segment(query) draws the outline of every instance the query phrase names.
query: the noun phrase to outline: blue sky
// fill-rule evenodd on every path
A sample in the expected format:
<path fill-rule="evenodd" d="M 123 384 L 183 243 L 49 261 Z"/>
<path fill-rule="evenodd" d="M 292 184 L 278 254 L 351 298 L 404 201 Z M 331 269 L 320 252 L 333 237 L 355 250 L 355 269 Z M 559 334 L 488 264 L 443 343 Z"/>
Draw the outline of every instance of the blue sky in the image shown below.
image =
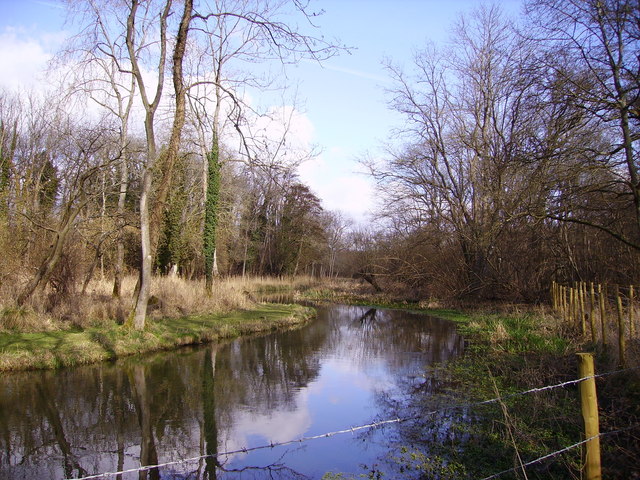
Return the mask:
<path fill-rule="evenodd" d="M 390 85 L 381 61 L 387 57 L 409 69 L 413 52 L 429 41 L 443 44 L 447 42 L 450 28 L 460 13 L 470 12 L 481 4 L 483 0 L 313 0 L 310 8 L 314 11 L 325 10 L 316 22 L 320 27 L 319 33 L 328 38 L 337 38 L 352 49 L 351 53 L 330 59 L 323 66 L 310 62 L 303 62 L 288 69 L 290 83 L 297 83 L 303 117 L 300 126 L 303 136 L 322 150 L 320 156 L 302 167 L 299 175 L 323 201 L 325 208 L 342 211 L 360 221 L 366 218 L 367 211 L 374 207 L 371 183 L 358 170 L 357 159 L 367 154 L 374 156 L 382 155 L 380 146 L 389 139 L 390 130 L 403 120 L 388 108 L 384 87 Z M 36 85 L 39 80 L 38 71 L 67 34 L 64 29 L 64 10 L 56 0 L 0 0 L 0 65 L 4 66 L 0 79 L 0 87 L 13 88 L 19 85 Z M 499 3 L 507 13 L 519 13 L 521 0 L 503 0 Z"/>

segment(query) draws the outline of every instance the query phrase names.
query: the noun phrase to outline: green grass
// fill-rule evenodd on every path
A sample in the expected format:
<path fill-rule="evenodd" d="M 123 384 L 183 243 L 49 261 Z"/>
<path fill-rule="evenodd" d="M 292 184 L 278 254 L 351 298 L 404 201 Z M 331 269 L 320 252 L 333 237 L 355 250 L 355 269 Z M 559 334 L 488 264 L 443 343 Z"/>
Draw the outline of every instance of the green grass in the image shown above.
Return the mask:
<path fill-rule="evenodd" d="M 140 332 L 115 324 L 91 328 L 46 332 L 22 333 L 0 332 L 0 371 L 56 368 L 104 361 L 126 356 L 174 348 L 178 346 L 204 343 L 225 338 L 232 338 L 240 335 L 293 327 L 302 323 L 309 319 L 314 312 L 310 309 L 294 305 L 258 304 L 255 309 L 208 316 L 203 315 L 148 322 L 147 328 Z"/>
<path fill-rule="evenodd" d="M 456 322 L 459 331 L 469 343 L 465 354 L 449 364 L 437 368 L 435 374 L 441 376 L 445 386 L 441 394 L 459 404 L 462 398 L 471 403 L 498 397 L 504 397 L 532 388 L 555 384 L 575 376 L 575 352 L 579 345 L 562 335 L 553 318 L 534 312 L 516 313 L 459 312 L 452 310 L 428 311 L 428 313 Z M 526 462 L 580 440 L 581 420 L 576 387 L 502 399 L 504 408 L 498 403 L 472 408 L 472 417 L 446 418 L 441 426 L 450 432 L 452 444 L 459 446 L 453 449 L 441 446 L 430 446 L 430 454 L 443 459 L 441 464 L 413 462 L 413 468 L 439 478 L 479 478 L 513 467 L 516 453 Z M 580 451 L 576 450 L 562 456 L 559 461 L 528 469 L 529 478 L 571 478 L 580 471 Z M 424 409 L 429 410 L 432 399 L 426 398 Z M 450 471 L 453 466 L 464 466 L 463 470 Z M 409 463 L 406 455 L 400 457 L 402 463 Z M 410 448 L 409 452 L 420 457 L 420 453 Z M 506 474 L 505 478 L 515 478 Z"/>

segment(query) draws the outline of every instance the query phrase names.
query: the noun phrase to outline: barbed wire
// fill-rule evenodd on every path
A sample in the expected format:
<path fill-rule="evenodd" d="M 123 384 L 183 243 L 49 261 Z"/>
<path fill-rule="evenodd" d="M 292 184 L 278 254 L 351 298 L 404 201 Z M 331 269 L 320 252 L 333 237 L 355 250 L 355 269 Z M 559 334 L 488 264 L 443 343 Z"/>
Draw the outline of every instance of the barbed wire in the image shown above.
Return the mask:
<path fill-rule="evenodd" d="M 484 478 L 481 480 L 492 480 L 508 473 L 514 472 L 517 470 L 521 470 L 535 464 L 554 457 L 585 444 L 597 438 L 634 429 L 640 427 L 640 423 L 635 425 L 618 430 L 601 433 L 566 447 L 523 464 L 503 471 Z"/>
<path fill-rule="evenodd" d="M 573 385 L 591 379 L 603 377 L 636 369 L 640 367 L 633 367 L 585 377 L 547 386 L 534 388 L 482 401 L 448 406 L 440 409 L 409 417 L 389 419 L 316 435 L 303 437 L 294 440 L 265 444 L 212 454 L 202 455 L 194 457 L 139 467 L 113 472 L 108 472 L 75 478 L 67 478 L 63 480 L 92 480 L 131 473 L 141 472 L 164 467 L 198 461 L 210 458 L 214 458 L 267 449 L 295 444 L 323 438 L 328 438 L 338 435 L 379 427 L 384 425 L 395 424 L 422 419 L 441 412 L 459 409 L 466 409 L 499 402 L 511 398 Z M 569 449 L 574 448 L 594 438 L 593 437 L 531 462 L 536 463 L 552 456 L 557 455 Z M 510 471 L 509 470 L 495 475 L 501 475 Z M 489 477 L 485 480 L 496 477 Z"/>

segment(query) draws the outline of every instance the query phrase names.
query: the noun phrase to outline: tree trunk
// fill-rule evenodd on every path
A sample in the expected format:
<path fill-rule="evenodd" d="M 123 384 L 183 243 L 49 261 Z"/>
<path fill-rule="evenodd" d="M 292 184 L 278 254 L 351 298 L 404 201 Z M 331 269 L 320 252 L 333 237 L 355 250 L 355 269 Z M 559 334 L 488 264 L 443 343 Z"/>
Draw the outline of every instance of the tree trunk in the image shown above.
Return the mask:
<path fill-rule="evenodd" d="M 125 253 L 124 242 L 124 229 L 126 224 L 125 217 L 125 207 L 128 188 L 128 161 L 126 131 L 125 129 L 122 134 L 121 143 L 123 158 L 120 167 L 120 184 L 117 208 L 117 225 L 118 229 L 117 246 L 115 265 L 114 285 L 112 295 L 117 298 L 121 297 L 122 281 L 124 270 L 124 257 Z"/>
<path fill-rule="evenodd" d="M 142 256 L 140 269 L 139 285 L 135 307 L 133 314 L 133 325 L 136 330 L 144 330 L 145 324 L 147 307 L 150 290 L 153 257 L 151 249 L 150 228 L 150 219 L 148 203 L 152 184 L 152 167 L 148 165 L 144 172 L 140 200 L 140 219 L 141 241 L 141 252 Z"/>
<path fill-rule="evenodd" d="M 175 109 L 173 125 L 167 151 L 163 157 L 164 161 L 160 168 L 162 172 L 162 178 L 156 192 L 153 210 L 151 216 L 151 239 L 152 255 L 154 258 L 158 245 L 160 228 L 166 207 L 167 200 L 173 177 L 173 172 L 178 156 L 181 138 L 186 116 L 186 88 L 184 84 L 183 61 L 186 49 L 189 27 L 192 18 L 193 0 L 185 0 L 183 13 L 174 46 L 172 75 L 174 87 L 175 101 Z"/>
<path fill-rule="evenodd" d="M 212 292 L 213 277 L 218 275 L 216 236 L 217 230 L 220 188 L 221 163 L 220 158 L 219 120 L 222 100 L 221 80 L 222 58 L 219 54 L 215 77 L 215 97 L 216 103 L 214 112 L 212 134 L 212 142 L 211 149 L 207 156 L 205 181 L 206 179 L 205 202 L 205 215 L 203 235 L 203 250 L 205 261 L 206 292 Z"/>
<path fill-rule="evenodd" d="M 158 64 L 158 82 L 154 99 L 150 101 L 145 87 L 143 75 L 136 56 L 135 33 L 135 22 L 139 0 L 133 0 L 127 22 L 127 35 L 126 42 L 133 73 L 136 79 L 143 104 L 145 108 L 145 131 L 147 143 L 147 160 L 143 175 L 140 199 L 141 263 L 138 289 L 134 310 L 128 320 L 138 330 L 144 329 L 150 288 L 154 250 L 154 245 L 149 202 L 151 194 L 153 174 L 158 158 L 154 130 L 154 118 L 162 95 L 167 43 L 167 19 L 171 13 L 172 0 L 167 0 L 160 19 L 160 58 Z M 191 18 L 192 0 L 185 0 L 185 6 L 174 48 L 173 64 L 174 86 L 176 97 L 176 109 L 168 156 L 177 154 L 185 113 L 185 92 L 182 75 L 182 63 L 186 46 L 188 28 Z M 162 201 L 158 208 L 163 208 Z"/>
<path fill-rule="evenodd" d="M 207 156 L 208 163 L 207 194 L 205 202 L 205 215 L 203 237 L 203 245 L 205 264 L 205 268 L 206 288 L 207 292 L 212 292 L 213 278 L 215 274 L 214 269 L 217 270 L 216 251 L 217 209 L 218 211 L 220 183 L 220 169 L 218 140 L 215 130 L 211 150 Z"/>

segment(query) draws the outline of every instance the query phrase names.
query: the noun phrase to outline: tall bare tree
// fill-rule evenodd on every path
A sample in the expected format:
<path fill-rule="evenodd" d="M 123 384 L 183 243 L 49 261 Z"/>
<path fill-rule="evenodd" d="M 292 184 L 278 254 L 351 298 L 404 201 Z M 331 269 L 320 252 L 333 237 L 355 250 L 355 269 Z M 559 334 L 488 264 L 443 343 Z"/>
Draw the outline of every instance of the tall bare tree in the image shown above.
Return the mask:
<path fill-rule="evenodd" d="M 210 8 L 195 16 L 202 22 L 203 48 L 197 60 L 198 69 L 191 93 L 194 116 L 197 121 L 205 169 L 203 180 L 205 207 L 203 246 L 205 265 L 206 289 L 210 291 L 213 277 L 217 271 L 217 256 L 216 233 L 218 220 L 220 175 L 223 159 L 220 155 L 225 123 L 233 126 L 233 135 L 239 138 L 243 155 L 248 162 L 257 163 L 265 158 L 260 139 L 253 136 L 254 128 L 247 124 L 249 118 L 257 113 L 251 105 L 244 100 L 241 91 L 246 88 L 275 88 L 273 79 L 255 73 L 255 69 L 246 67 L 252 64 L 274 59 L 283 63 L 294 62 L 303 56 L 320 61 L 336 54 L 339 50 L 337 46 L 319 38 L 301 33 L 299 29 L 278 19 L 291 6 L 300 18 L 312 25 L 313 14 L 308 13 L 306 4 L 298 2 L 280 2 L 272 3 L 253 0 L 214 0 L 208 5 L 203 2 L 202 8 Z M 214 103 L 211 114 L 206 110 L 213 97 Z M 208 91 L 212 93 L 207 99 L 201 96 Z M 235 76 L 229 74 L 235 66 Z M 210 127 L 205 135 L 204 126 Z"/>
<path fill-rule="evenodd" d="M 136 84 L 126 52 L 126 36 L 114 26 L 118 20 L 118 9 L 116 5 L 90 0 L 84 2 L 74 2 L 69 4 L 69 14 L 71 19 L 78 23 L 88 23 L 91 27 L 82 29 L 80 33 L 70 38 L 66 49 L 59 53 L 57 64 L 75 62 L 78 68 L 68 69 L 68 80 L 71 95 L 79 93 L 84 94 L 100 106 L 103 111 L 112 116 L 117 125 L 122 156 L 118 166 L 120 172 L 118 200 L 116 213 L 118 234 L 117 239 L 117 252 L 115 257 L 113 295 L 120 298 L 124 270 L 126 213 L 125 208 L 127 199 L 131 158 L 130 145 L 130 121 L 136 93 Z"/>
<path fill-rule="evenodd" d="M 538 116 L 536 78 L 528 68 L 532 59 L 530 46 L 518 38 L 497 7 L 481 7 L 469 17 L 463 17 L 454 31 L 454 50 L 442 52 L 430 47 L 415 56 L 415 76 L 411 78 L 392 64 L 388 67 L 398 86 L 392 91 L 394 108 L 404 114 L 407 124 L 401 133 L 408 140 L 405 147 L 391 154 L 390 160 L 384 165 L 369 164 L 387 200 L 386 212 L 400 219 L 409 230 L 429 229 L 454 238 L 463 260 L 463 283 L 467 294 L 483 294 L 494 289 L 499 277 L 497 241 L 513 219 L 524 214 L 522 205 L 526 204 L 530 191 L 524 179 L 534 171 L 522 160 L 539 121 Z"/>
<path fill-rule="evenodd" d="M 63 187 L 60 197 L 51 199 L 60 213 L 47 222 L 42 222 L 40 218 L 28 216 L 29 221 L 42 230 L 51 234 L 51 244 L 41 261 L 36 273 L 21 290 L 15 302 L 21 306 L 40 288 L 46 286 L 62 256 L 66 241 L 70 234 L 78 226 L 76 221 L 93 197 L 100 194 L 101 186 L 95 181 L 101 171 L 107 168 L 120 157 L 117 151 L 112 158 L 104 151 L 104 131 L 84 129 L 76 125 L 68 126 L 58 133 L 64 137 L 64 145 L 55 153 L 57 162 L 60 168 Z"/>

